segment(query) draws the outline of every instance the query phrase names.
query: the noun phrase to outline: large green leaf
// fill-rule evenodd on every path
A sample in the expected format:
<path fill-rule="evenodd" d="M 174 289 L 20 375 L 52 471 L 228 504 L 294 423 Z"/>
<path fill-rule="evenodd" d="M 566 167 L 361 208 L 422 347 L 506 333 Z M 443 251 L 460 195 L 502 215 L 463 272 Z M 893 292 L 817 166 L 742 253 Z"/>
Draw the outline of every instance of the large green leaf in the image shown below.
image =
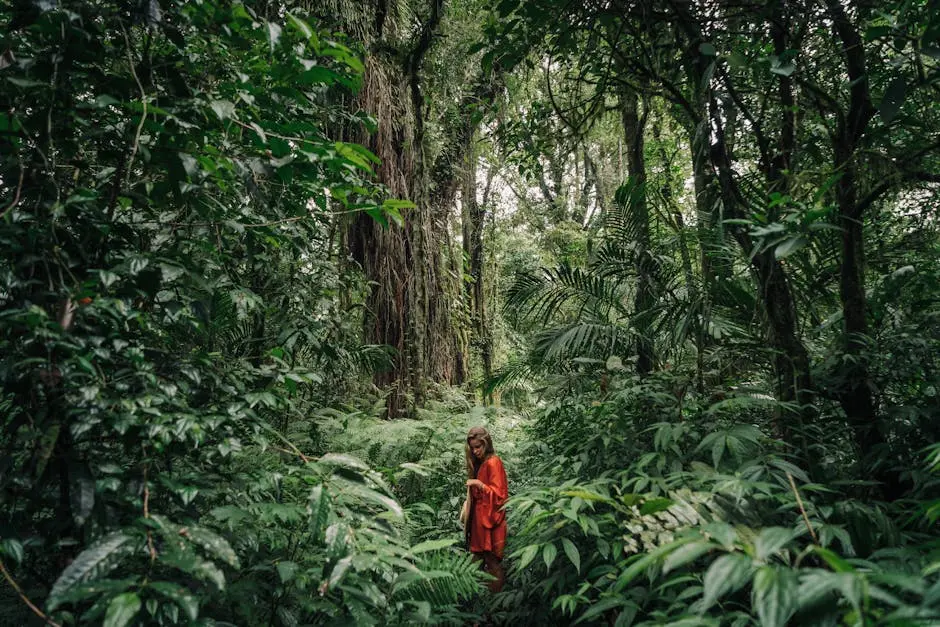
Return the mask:
<path fill-rule="evenodd" d="M 193 595 L 191 591 L 182 585 L 161 581 L 151 582 L 147 585 L 163 596 L 171 600 L 179 606 L 190 620 L 196 620 L 199 612 L 199 602 L 197 597 Z"/>
<path fill-rule="evenodd" d="M 59 598 L 73 586 L 102 576 L 117 566 L 121 558 L 139 551 L 144 547 L 141 537 L 131 535 L 119 530 L 101 538 L 78 555 L 60 575 L 53 585 L 46 603 L 52 609 L 58 605 Z"/>
<path fill-rule="evenodd" d="M 565 553 L 578 572 L 580 572 L 581 560 L 579 551 L 572 541 L 567 538 L 562 538 L 562 546 Z"/>
<path fill-rule="evenodd" d="M 759 568 L 754 577 L 752 593 L 752 603 L 757 612 L 762 627 L 783 627 L 798 607 L 797 602 L 798 581 L 796 572 L 789 569 L 775 566 L 764 566 Z"/>
<path fill-rule="evenodd" d="M 896 76 L 889 84 L 885 92 L 879 105 L 879 114 L 886 124 L 891 123 L 898 115 L 906 97 L 908 89 L 907 79 L 902 76 Z"/>
<path fill-rule="evenodd" d="M 142 602 L 137 594 L 132 592 L 121 594 L 115 597 L 108 606 L 103 625 L 103 627 L 125 627 L 130 624 L 141 608 Z"/>
<path fill-rule="evenodd" d="M 211 555 L 221 560 L 234 568 L 239 568 L 239 561 L 233 549 L 225 539 L 204 527 L 198 526 L 188 526 L 186 536 L 190 541 L 199 546 Z"/>
<path fill-rule="evenodd" d="M 703 593 L 702 610 L 706 610 L 716 603 L 722 597 L 739 589 L 747 583 L 751 577 L 752 565 L 750 558 L 740 553 L 731 553 L 718 557 L 707 569 L 703 582 Z"/>
<path fill-rule="evenodd" d="M 761 530 L 755 542 L 755 553 L 758 560 L 766 560 L 778 552 L 788 543 L 793 539 L 793 531 L 789 529 L 778 527 L 769 527 Z"/>

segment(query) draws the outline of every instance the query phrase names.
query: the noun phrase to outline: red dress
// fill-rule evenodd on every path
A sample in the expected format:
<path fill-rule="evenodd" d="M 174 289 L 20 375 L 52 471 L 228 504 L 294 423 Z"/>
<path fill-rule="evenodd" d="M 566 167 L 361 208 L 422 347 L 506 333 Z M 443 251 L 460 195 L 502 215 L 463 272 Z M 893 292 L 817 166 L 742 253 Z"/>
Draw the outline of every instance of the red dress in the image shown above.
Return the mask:
<path fill-rule="evenodd" d="M 484 484 L 483 488 L 471 487 L 471 507 L 469 525 L 469 550 L 474 553 L 491 552 L 502 559 L 507 533 L 505 513 L 502 508 L 508 496 L 508 488 L 505 470 L 500 458 L 493 455 L 484 460 L 477 472 L 477 479 Z"/>

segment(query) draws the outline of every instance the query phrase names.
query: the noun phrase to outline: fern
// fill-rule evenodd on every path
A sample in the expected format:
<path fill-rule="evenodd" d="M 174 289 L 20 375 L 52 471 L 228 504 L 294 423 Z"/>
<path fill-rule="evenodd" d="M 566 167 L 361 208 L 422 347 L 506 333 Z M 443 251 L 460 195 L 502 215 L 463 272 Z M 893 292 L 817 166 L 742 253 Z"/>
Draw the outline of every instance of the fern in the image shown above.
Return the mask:
<path fill-rule="evenodd" d="M 482 590 L 482 584 L 489 578 L 481 572 L 479 563 L 475 562 L 471 554 L 464 552 L 457 553 L 450 551 L 435 551 L 417 562 L 418 571 L 411 573 L 405 573 L 396 580 L 393 587 L 393 599 L 403 600 L 426 601 L 435 606 L 443 606 L 471 598 Z"/>

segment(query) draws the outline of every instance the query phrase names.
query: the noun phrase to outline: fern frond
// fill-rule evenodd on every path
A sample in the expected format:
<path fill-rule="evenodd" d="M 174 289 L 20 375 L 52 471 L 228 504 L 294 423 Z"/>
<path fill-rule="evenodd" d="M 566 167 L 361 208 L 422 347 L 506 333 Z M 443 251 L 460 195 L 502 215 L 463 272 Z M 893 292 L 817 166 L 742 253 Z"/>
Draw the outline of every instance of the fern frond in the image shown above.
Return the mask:
<path fill-rule="evenodd" d="M 397 600 L 425 601 L 439 607 L 454 604 L 471 597 L 480 592 L 486 576 L 470 553 L 446 551 L 436 551 L 425 555 L 417 564 L 417 570 L 400 575 L 393 585 L 392 599 Z"/>

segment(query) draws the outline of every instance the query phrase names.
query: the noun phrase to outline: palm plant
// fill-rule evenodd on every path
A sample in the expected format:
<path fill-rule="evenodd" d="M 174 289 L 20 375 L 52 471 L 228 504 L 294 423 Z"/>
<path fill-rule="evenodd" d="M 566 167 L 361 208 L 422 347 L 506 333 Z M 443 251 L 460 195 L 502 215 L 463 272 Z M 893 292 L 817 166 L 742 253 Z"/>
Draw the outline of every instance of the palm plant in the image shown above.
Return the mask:
<path fill-rule="evenodd" d="M 635 245 L 638 224 L 633 207 L 642 189 L 629 183 L 618 190 L 615 205 L 604 216 L 597 244 L 582 268 L 566 264 L 519 274 L 507 292 L 505 307 L 518 325 L 540 326 L 526 357 L 503 368 L 490 382 L 490 387 L 503 386 L 537 372 L 568 370 L 575 364 L 606 363 L 611 356 L 626 360 L 634 350 L 641 333 L 655 345 L 656 353 L 675 363 L 682 363 L 695 354 L 700 377 L 705 365 L 701 357 L 705 352 L 726 346 L 731 338 L 745 341 L 748 346 L 758 346 L 759 340 L 747 336 L 753 310 L 753 299 L 742 298 L 731 288 L 719 299 L 706 292 L 698 276 L 688 271 L 676 257 L 665 252 L 664 241 L 687 236 L 678 225 L 672 225 L 673 233 L 661 233 L 644 259 L 637 258 L 641 253 Z M 634 307 L 638 267 L 643 263 L 653 277 L 655 298 L 651 308 L 640 311 Z"/>

